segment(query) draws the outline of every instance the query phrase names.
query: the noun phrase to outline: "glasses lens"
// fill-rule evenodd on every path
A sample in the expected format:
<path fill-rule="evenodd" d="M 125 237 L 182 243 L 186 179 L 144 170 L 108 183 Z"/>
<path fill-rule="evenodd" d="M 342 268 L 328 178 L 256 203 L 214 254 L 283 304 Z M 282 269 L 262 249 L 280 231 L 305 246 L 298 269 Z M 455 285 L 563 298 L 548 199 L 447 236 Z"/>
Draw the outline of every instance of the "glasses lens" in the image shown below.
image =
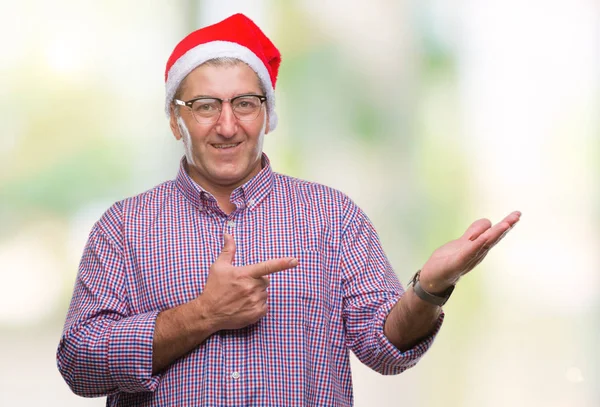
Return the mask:
<path fill-rule="evenodd" d="M 204 123 L 208 123 L 213 121 L 219 117 L 221 106 L 220 101 L 215 99 L 206 98 L 196 100 L 192 105 L 192 111 L 196 119 L 200 122 Z"/>
<path fill-rule="evenodd" d="M 232 105 L 233 111 L 235 115 L 238 119 L 243 121 L 254 120 L 258 115 L 262 105 L 261 101 L 259 97 L 255 96 L 247 95 L 249 96 L 243 96 L 237 97 L 232 100 Z"/>

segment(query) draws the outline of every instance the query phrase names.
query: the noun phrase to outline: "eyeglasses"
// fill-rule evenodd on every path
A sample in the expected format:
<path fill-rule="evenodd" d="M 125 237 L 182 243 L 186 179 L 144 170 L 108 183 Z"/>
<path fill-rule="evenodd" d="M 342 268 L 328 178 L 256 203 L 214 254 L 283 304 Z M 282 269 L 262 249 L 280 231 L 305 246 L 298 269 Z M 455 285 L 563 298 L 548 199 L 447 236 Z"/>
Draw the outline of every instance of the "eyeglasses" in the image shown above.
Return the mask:
<path fill-rule="evenodd" d="M 228 99 L 201 97 L 186 101 L 174 99 L 176 105 L 189 107 L 195 119 L 198 123 L 205 124 L 214 123 L 219 119 L 223 107 L 223 103 L 228 102 L 230 103 L 235 117 L 241 121 L 251 121 L 257 118 L 264 102 L 268 99 L 264 96 L 260 95 L 249 94 L 247 95 L 241 95 Z"/>

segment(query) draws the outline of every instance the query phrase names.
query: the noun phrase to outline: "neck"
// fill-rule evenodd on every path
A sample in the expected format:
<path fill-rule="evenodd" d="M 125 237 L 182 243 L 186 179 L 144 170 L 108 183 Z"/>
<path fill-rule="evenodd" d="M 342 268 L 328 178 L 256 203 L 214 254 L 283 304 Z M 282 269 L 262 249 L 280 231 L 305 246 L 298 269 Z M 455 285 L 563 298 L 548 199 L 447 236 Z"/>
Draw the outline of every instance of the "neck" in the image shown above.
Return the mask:
<path fill-rule="evenodd" d="M 195 182 L 214 197 L 217 201 L 218 205 L 222 211 L 229 215 L 231 213 L 236 209 L 236 205 L 230 201 L 231 195 L 235 189 L 242 185 L 247 181 L 258 174 L 262 168 L 262 158 L 261 163 L 246 179 L 230 185 L 221 185 L 212 183 L 203 178 L 194 167 L 186 162 L 185 164 L 185 168 L 188 174 L 192 179 Z"/>

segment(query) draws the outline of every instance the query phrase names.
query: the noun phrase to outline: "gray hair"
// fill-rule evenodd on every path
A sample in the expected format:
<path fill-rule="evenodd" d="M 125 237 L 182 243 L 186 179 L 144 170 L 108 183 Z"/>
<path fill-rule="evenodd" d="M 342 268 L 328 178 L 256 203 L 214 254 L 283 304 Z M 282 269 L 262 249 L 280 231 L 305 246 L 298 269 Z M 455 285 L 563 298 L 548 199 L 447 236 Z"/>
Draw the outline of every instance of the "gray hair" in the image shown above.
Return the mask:
<path fill-rule="evenodd" d="M 250 66 L 243 61 L 239 59 L 231 57 L 218 57 L 216 58 L 210 59 L 199 65 L 198 67 L 202 66 L 223 67 L 233 67 L 243 64 Z M 184 91 L 184 87 L 187 76 L 181 83 L 176 91 L 174 95 L 174 99 L 180 99 L 181 95 Z M 264 85 L 257 75 L 258 84 L 263 95 L 266 95 L 266 90 L 264 87 Z M 178 109 L 175 109 L 177 115 L 178 113 Z"/>

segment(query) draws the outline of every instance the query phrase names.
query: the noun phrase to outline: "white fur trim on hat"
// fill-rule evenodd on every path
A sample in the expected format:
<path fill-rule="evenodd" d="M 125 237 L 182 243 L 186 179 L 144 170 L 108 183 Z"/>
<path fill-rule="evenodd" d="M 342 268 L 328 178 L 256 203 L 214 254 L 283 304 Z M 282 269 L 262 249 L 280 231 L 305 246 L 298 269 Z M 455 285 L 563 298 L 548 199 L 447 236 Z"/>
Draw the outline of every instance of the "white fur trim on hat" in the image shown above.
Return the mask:
<path fill-rule="evenodd" d="M 170 114 L 170 105 L 180 84 L 187 75 L 198 66 L 209 60 L 221 57 L 226 57 L 238 59 L 244 62 L 248 65 L 255 71 L 264 87 L 266 92 L 267 102 L 267 109 L 269 116 L 269 131 L 274 130 L 277 124 L 277 116 L 274 110 L 275 106 L 275 95 L 270 76 L 263 62 L 249 49 L 237 43 L 225 41 L 213 41 L 207 43 L 201 44 L 189 50 L 173 64 L 168 73 L 168 78 L 165 85 L 166 94 L 165 111 L 168 118 Z"/>

